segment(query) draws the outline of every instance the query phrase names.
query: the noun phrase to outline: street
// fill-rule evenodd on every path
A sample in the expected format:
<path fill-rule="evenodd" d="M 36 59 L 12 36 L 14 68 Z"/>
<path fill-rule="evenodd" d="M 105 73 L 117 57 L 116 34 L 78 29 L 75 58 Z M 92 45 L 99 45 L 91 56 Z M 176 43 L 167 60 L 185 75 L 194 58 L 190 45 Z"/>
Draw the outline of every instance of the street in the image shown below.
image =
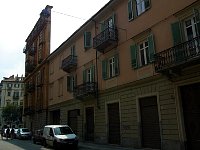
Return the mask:
<path fill-rule="evenodd" d="M 0 150 L 53 150 L 53 148 L 45 148 L 45 147 L 38 144 L 32 144 L 34 143 L 30 140 L 26 140 L 12 139 L 14 140 L 8 139 L 7 141 L 4 137 L 3 141 L 1 138 L 0 141 Z M 80 147 L 82 148 L 78 148 L 78 150 L 85 150 L 87 149 Z"/>

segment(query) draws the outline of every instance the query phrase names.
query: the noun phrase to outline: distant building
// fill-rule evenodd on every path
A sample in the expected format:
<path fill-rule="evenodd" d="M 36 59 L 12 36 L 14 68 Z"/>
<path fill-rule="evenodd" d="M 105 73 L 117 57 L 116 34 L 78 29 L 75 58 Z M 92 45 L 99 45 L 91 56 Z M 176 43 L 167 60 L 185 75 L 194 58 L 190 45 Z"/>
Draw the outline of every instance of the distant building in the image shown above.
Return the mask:
<path fill-rule="evenodd" d="M 24 92 L 24 82 L 23 84 L 24 77 L 22 76 L 20 77 L 12 75 L 13 76 L 7 77 L 9 78 L 5 77 L 3 78 L 5 79 L 1 80 L 0 87 L 0 122 L 1 126 L 5 124 L 7 124 L 3 121 L 2 114 L 2 109 L 8 105 L 10 104 L 14 105 L 19 106 L 22 108 L 23 108 Z M 21 118 L 19 118 L 19 122 L 17 123 L 13 123 L 16 124 L 21 123 Z"/>

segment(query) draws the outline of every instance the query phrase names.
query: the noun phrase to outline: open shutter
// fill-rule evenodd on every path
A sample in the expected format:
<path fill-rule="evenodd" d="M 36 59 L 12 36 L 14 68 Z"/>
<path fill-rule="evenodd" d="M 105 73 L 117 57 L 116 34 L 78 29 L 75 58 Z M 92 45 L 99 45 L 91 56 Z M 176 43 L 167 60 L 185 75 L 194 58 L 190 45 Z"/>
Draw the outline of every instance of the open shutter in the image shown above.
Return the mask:
<path fill-rule="evenodd" d="M 107 60 L 103 60 L 102 63 L 102 77 L 105 81 L 107 78 Z"/>
<path fill-rule="evenodd" d="M 134 19 L 133 6 L 133 0 L 129 0 L 128 3 L 128 20 L 130 20 Z"/>
<path fill-rule="evenodd" d="M 67 91 L 69 91 L 70 93 L 71 89 L 71 77 L 69 76 L 67 76 Z"/>
<path fill-rule="evenodd" d="M 87 82 L 86 81 L 86 70 L 83 70 L 83 83 Z"/>
<path fill-rule="evenodd" d="M 119 56 L 117 55 L 115 55 L 114 59 L 115 57 L 115 75 L 119 75 Z"/>
<path fill-rule="evenodd" d="M 154 44 L 154 40 L 153 35 L 150 35 L 148 38 L 149 52 L 149 61 L 152 62 L 154 61 L 155 48 Z"/>
<path fill-rule="evenodd" d="M 195 9 L 193 9 L 194 14 L 196 22 L 197 36 L 199 36 L 200 34 L 200 17 L 199 10 Z"/>
<path fill-rule="evenodd" d="M 174 22 L 176 23 L 171 24 L 172 34 L 173 38 L 174 46 L 180 44 L 182 41 L 181 35 L 180 24 L 179 22 Z"/>
<path fill-rule="evenodd" d="M 114 13 L 113 13 L 112 17 L 112 21 L 113 25 L 112 23 L 113 28 L 115 28 L 115 18 L 116 14 Z"/>
<path fill-rule="evenodd" d="M 84 47 L 86 48 L 90 48 L 91 46 L 91 32 L 85 32 L 84 35 Z"/>
<path fill-rule="evenodd" d="M 131 63 L 133 68 L 136 69 L 138 66 L 137 60 L 137 56 L 138 46 L 135 44 L 130 46 L 131 54 Z"/>

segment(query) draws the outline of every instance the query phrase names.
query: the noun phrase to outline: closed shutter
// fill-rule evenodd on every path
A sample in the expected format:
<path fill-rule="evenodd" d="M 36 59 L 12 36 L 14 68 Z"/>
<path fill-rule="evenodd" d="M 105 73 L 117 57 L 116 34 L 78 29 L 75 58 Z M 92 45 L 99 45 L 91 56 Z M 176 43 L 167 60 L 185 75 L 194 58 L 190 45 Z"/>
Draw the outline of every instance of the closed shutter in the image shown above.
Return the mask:
<path fill-rule="evenodd" d="M 174 46 L 180 44 L 182 41 L 181 32 L 180 27 L 180 23 L 178 22 L 174 22 L 176 23 L 171 24 L 172 34 L 173 38 Z"/>
<path fill-rule="evenodd" d="M 69 91 L 70 93 L 71 89 L 71 77 L 69 76 L 67 76 L 67 91 Z"/>
<path fill-rule="evenodd" d="M 152 62 L 154 61 L 155 48 L 154 44 L 154 40 L 153 35 L 150 35 L 148 38 L 149 52 L 149 61 Z"/>
<path fill-rule="evenodd" d="M 131 64 L 134 69 L 136 69 L 138 66 L 137 58 L 138 46 L 135 44 L 130 46 L 131 54 Z"/>
<path fill-rule="evenodd" d="M 87 82 L 86 81 L 86 70 L 83 70 L 83 83 Z"/>
<path fill-rule="evenodd" d="M 107 79 L 107 64 L 108 64 L 107 60 L 103 60 L 102 63 L 102 77 L 104 80 Z"/>
<path fill-rule="evenodd" d="M 86 48 L 90 48 L 91 46 L 91 32 L 85 32 L 84 35 L 84 47 Z"/>

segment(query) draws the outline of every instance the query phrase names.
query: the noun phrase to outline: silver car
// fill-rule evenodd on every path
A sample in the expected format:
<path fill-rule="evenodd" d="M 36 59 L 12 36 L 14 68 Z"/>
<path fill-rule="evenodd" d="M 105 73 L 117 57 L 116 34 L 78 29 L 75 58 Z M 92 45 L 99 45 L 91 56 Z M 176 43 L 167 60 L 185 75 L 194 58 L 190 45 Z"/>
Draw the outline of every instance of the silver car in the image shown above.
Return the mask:
<path fill-rule="evenodd" d="M 16 137 L 18 139 L 31 139 L 32 135 L 29 129 L 27 128 L 20 128 L 17 130 Z"/>

